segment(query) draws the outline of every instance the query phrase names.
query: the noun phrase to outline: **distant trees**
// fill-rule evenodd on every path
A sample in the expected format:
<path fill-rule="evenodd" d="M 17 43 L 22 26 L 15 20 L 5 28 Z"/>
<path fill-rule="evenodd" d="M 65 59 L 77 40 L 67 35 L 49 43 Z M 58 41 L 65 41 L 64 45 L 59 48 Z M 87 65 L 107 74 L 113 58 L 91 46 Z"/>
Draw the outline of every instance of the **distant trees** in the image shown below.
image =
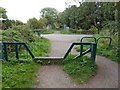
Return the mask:
<path fill-rule="evenodd" d="M 8 19 L 8 17 L 6 13 L 7 13 L 6 9 L 2 7 L 0 7 L 0 19 L 1 21 L 0 25 L 0 29 L 5 30 L 9 28 L 12 28 L 13 26 L 20 25 L 24 25 L 24 23 L 22 21 L 16 20 L 17 21 Z"/>
<path fill-rule="evenodd" d="M 65 26 L 63 25 L 65 24 L 71 28 L 74 29 L 83 29 L 88 30 L 92 28 L 93 27 L 97 28 L 99 30 L 103 28 L 104 27 L 108 27 L 115 30 L 115 11 L 116 13 L 115 7 L 115 3 L 113 2 L 81 2 L 78 0 L 73 0 L 78 3 L 79 3 L 80 6 L 72 5 L 68 7 L 64 11 L 59 13 L 55 8 L 49 8 L 51 7 L 43 8 L 40 12 L 41 17 L 38 21 L 36 18 L 32 18 L 27 21 L 27 25 L 32 29 L 46 28 L 49 24 L 50 25 L 54 28 L 57 28 Z M 6 29 L 15 25 L 23 25 L 24 23 L 18 20 L 10 20 L 7 18 L 6 11 L 4 8 L 0 7 L 0 12 L 1 16 L 0 18 L 6 19 L 7 20 L 3 20 L 3 22 L 1 26 L 2 29 Z"/>
<path fill-rule="evenodd" d="M 28 26 L 32 29 L 46 29 L 47 26 L 50 25 L 53 27 L 56 27 L 57 25 L 58 20 L 58 16 L 56 15 L 58 15 L 58 11 L 54 8 L 44 8 L 40 11 L 41 17 L 38 21 L 36 18 L 32 18 L 27 21 Z"/>
<path fill-rule="evenodd" d="M 32 29 L 45 29 L 46 28 L 47 20 L 44 18 L 40 18 L 38 21 L 36 18 L 32 18 L 27 21 L 27 25 Z"/>
<path fill-rule="evenodd" d="M 6 28 L 5 23 L 6 25 L 5 21 L 8 17 L 7 18 L 6 12 L 7 12 L 5 8 L 0 7 L 0 18 L 2 22 L 1 24 L 0 22 L 0 29 L 5 29 Z"/>
<path fill-rule="evenodd" d="M 101 2 L 83 2 L 78 4 L 80 4 L 80 6 L 78 7 L 75 5 L 70 6 L 67 8 L 66 9 L 64 12 L 60 13 L 60 18 L 62 22 L 62 23 L 67 24 L 67 26 L 71 27 L 69 28 L 77 29 L 81 28 L 83 29 L 87 29 L 87 30 L 91 28 L 91 26 L 94 26 L 98 28 L 98 29 L 102 28 L 106 25 L 110 24 L 114 24 L 109 22 L 110 21 L 115 21 L 115 3 L 113 2 L 103 2 L 105 3 Z"/>
<path fill-rule="evenodd" d="M 5 8 L 0 7 L 0 18 L 7 19 L 8 18 L 6 14 L 6 12 L 7 12 Z"/>
<path fill-rule="evenodd" d="M 58 11 L 54 8 L 47 7 L 49 8 L 44 8 L 40 11 L 41 17 L 47 19 L 47 25 L 50 25 L 48 24 L 52 25 L 53 28 L 57 26 L 58 18 Z"/>

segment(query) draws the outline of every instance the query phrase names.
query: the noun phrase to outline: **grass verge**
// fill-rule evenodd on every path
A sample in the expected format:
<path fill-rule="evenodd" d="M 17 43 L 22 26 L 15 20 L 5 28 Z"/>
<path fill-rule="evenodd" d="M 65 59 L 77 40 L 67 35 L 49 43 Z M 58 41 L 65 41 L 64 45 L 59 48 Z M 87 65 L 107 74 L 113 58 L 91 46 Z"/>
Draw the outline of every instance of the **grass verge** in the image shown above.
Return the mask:
<path fill-rule="evenodd" d="M 26 53 L 25 50 L 22 49 L 20 53 L 20 60 L 22 59 L 24 61 L 25 59 L 30 62 L 23 63 L 19 62 L 19 60 L 17 60 L 14 58 L 12 57 L 16 55 L 14 54 L 11 55 L 9 54 L 10 57 L 8 58 L 13 62 L 3 62 L 2 65 L 2 88 L 31 88 L 35 85 L 37 80 L 36 81 L 37 72 L 38 74 L 38 69 L 39 69 L 41 65 L 32 61 L 30 56 L 28 54 L 28 57 L 26 57 Z M 35 56 L 48 56 L 49 49 L 50 45 L 50 43 L 47 39 L 43 38 L 37 38 L 36 36 L 36 40 L 34 42 L 30 43 L 28 43 L 28 45 L 30 48 L 32 52 Z M 15 61 L 17 62 L 14 62 Z"/>
<path fill-rule="evenodd" d="M 21 63 L 11 62 L 12 63 L 8 62 L 10 63 L 3 63 L 2 66 L 2 70 L 3 68 L 2 73 L 2 88 L 31 88 L 35 85 L 36 81 L 37 73 L 38 70 L 40 65 L 34 62 L 25 63 Z"/>
<path fill-rule="evenodd" d="M 60 33 L 63 34 L 73 34 L 68 30 L 60 30 Z"/>
<path fill-rule="evenodd" d="M 97 70 L 97 65 L 91 61 L 88 57 L 84 56 L 86 57 L 83 57 L 76 59 L 73 60 L 72 57 L 73 59 L 74 55 L 72 55 L 68 56 L 68 58 L 66 60 L 66 62 L 64 62 L 64 69 L 73 79 L 76 83 L 81 84 L 86 82 L 90 80 L 90 78 L 94 76 L 95 74 L 96 76 Z"/>
<path fill-rule="evenodd" d="M 42 33 L 43 34 L 50 34 L 54 33 L 55 30 L 48 30 Z"/>

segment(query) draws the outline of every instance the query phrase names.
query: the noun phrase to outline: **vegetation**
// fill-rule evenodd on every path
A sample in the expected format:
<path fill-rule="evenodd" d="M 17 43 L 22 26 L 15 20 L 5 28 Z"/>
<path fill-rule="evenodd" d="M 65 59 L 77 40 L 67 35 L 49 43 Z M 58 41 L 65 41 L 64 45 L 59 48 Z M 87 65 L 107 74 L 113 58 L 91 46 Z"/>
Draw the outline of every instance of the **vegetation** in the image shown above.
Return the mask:
<path fill-rule="evenodd" d="M 64 70 L 70 75 L 71 75 L 74 81 L 80 84 L 81 83 L 86 83 L 84 82 L 91 80 L 89 79 L 97 73 L 97 65 L 94 63 L 88 58 L 86 56 L 81 58 L 75 59 L 71 59 L 75 57 L 74 55 L 69 55 L 71 56 L 68 56 L 64 64 Z"/>
<path fill-rule="evenodd" d="M 120 56 L 120 46 L 119 42 L 120 32 L 117 28 L 119 28 L 120 26 L 120 19 L 119 15 L 120 11 L 120 3 L 110 2 L 84 2 L 88 0 L 83 0 L 81 3 L 80 0 L 74 0 L 74 1 L 79 3 L 79 6 L 74 5 L 70 5 L 66 2 L 67 7 L 64 11 L 59 13 L 55 8 L 43 8 L 40 13 L 42 17 L 38 19 L 34 18 L 30 18 L 27 22 L 28 23 L 24 23 L 18 20 L 10 20 L 7 15 L 7 11 L 4 8 L 0 7 L 0 20 L 2 17 L 2 23 L 0 23 L 0 28 L 3 32 L 3 40 L 1 41 L 12 42 L 23 42 L 27 43 L 32 51 L 35 55 L 36 56 L 47 56 L 49 51 L 50 44 L 48 40 L 44 38 L 40 38 L 36 36 L 33 32 L 33 30 L 37 29 L 41 29 L 45 31 L 42 33 L 53 33 L 54 31 L 53 29 L 61 30 L 61 33 L 65 33 L 88 34 L 97 34 L 99 35 L 94 35 L 95 37 L 102 36 L 110 36 L 112 39 L 112 45 L 110 48 L 106 48 L 107 43 L 108 44 L 106 40 L 100 40 L 97 53 L 101 55 L 103 55 L 114 60 L 118 62 L 120 62 L 119 58 Z M 2 69 L 3 75 L 2 74 L 3 82 L 3 88 L 8 87 L 8 88 L 12 87 L 19 88 L 21 87 L 26 88 L 32 87 L 35 83 L 36 75 L 37 71 L 40 66 L 41 65 L 35 64 L 36 63 L 30 61 L 30 62 L 23 63 L 19 62 L 2 62 L 3 64 L 3 71 Z M 74 56 L 70 56 L 70 57 L 66 60 L 70 62 L 64 62 L 64 70 L 73 77 L 75 81 L 79 83 L 83 83 L 90 79 L 91 77 L 95 75 L 97 70 L 97 66 L 90 60 L 86 57 L 84 57 L 80 59 L 73 60 L 70 58 Z M 29 55 L 27 57 L 27 54 L 22 46 L 19 47 L 20 51 L 20 59 L 25 59 L 29 60 L 31 59 Z M 13 46 L 9 46 L 8 50 L 9 52 L 9 57 L 12 61 L 15 59 L 13 50 Z M 70 29 L 68 30 L 63 30 L 65 24 Z M 79 46 L 75 49 L 79 50 Z M 88 47 L 84 47 L 85 51 Z"/>
<path fill-rule="evenodd" d="M 54 28 L 57 27 L 57 18 L 58 12 L 55 8 L 51 8 L 49 7 L 47 8 L 43 8 L 40 13 L 41 13 L 42 18 L 46 18 L 47 20 L 47 25 L 51 25 L 52 27 L 50 28 Z"/>
<path fill-rule="evenodd" d="M 68 30 L 62 30 L 64 29 L 60 30 L 60 33 L 63 34 L 70 34 L 72 33 Z"/>
<path fill-rule="evenodd" d="M 2 88 L 32 88 L 36 83 L 37 73 L 40 66 L 40 65 L 34 62 L 24 63 L 20 63 L 13 62 L 9 63 L 3 63 L 2 66 Z"/>
<path fill-rule="evenodd" d="M 2 67 L 2 87 L 5 88 L 31 88 L 35 85 L 37 80 L 36 81 L 37 75 L 38 69 L 39 69 L 41 65 L 36 64 L 38 63 L 33 62 L 31 57 L 30 56 L 22 46 L 19 47 L 20 55 L 19 53 L 20 57 L 18 61 L 15 57 L 15 53 L 11 51 L 14 50 L 14 46 L 9 46 L 9 50 L 8 48 L 9 54 L 9 60 L 11 60 L 11 62 L 4 62 L 3 60 Z M 24 25 L 18 25 L 3 31 L 3 41 L 12 42 L 23 42 L 27 43 L 29 47 L 34 55 L 39 57 L 40 56 L 48 56 L 49 49 L 50 45 L 50 43 L 47 39 L 38 37 L 34 35 L 34 34 L 30 29 L 28 26 Z"/>
<path fill-rule="evenodd" d="M 54 33 L 55 30 L 51 29 L 52 30 L 48 30 L 44 32 L 42 33 L 44 34 L 50 34 Z"/>
<path fill-rule="evenodd" d="M 112 38 L 112 43 L 110 47 L 109 46 L 109 39 L 100 39 L 97 46 L 97 54 L 100 55 L 104 56 L 111 59 L 112 60 L 117 62 L 120 63 L 120 61 L 117 55 L 117 42 L 116 44 L 117 40 L 117 35 L 116 37 L 114 36 L 115 37 L 111 36 Z M 78 46 L 75 47 L 76 51 L 80 52 L 78 51 L 80 51 L 80 47 Z M 86 46 L 85 45 L 84 50 L 86 50 L 90 47 Z M 97 34 L 98 35 L 95 35 L 93 36 L 97 38 L 101 36 Z M 92 39 L 86 39 L 90 42 L 92 42 Z M 107 31 L 107 33 L 108 33 L 108 32 Z M 114 38 L 114 39 L 113 40 L 113 38 Z"/>
<path fill-rule="evenodd" d="M 47 19 L 43 18 L 40 18 L 38 21 L 36 18 L 32 18 L 27 21 L 27 25 L 28 25 L 30 29 L 34 30 L 35 29 L 46 29 L 47 23 Z"/>

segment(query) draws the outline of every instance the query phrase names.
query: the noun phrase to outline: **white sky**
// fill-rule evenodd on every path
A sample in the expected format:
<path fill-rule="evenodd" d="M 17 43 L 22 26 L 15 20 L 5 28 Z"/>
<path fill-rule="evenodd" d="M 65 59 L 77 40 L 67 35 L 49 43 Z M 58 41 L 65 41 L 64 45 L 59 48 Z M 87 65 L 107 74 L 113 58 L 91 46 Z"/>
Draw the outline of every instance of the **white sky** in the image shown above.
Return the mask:
<path fill-rule="evenodd" d="M 8 18 L 10 19 L 19 20 L 23 22 L 28 22 L 26 21 L 30 18 L 36 17 L 38 20 L 40 16 L 40 13 L 41 9 L 42 9 L 46 7 L 51 7 L 55 8 L 60 12 L 64 11 L 65 7 L 65 1 L 67 0 L 0 0 L 0 7 L 2 7 L 6 9 Z"/>

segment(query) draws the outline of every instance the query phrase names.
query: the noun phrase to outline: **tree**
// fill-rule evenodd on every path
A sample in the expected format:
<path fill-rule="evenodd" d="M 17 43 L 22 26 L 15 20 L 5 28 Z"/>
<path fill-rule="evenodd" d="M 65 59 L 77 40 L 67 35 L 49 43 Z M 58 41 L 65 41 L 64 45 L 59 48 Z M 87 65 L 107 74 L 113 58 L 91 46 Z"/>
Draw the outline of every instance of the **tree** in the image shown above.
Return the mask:
<path fill-rule="evenodd" d="M 15 25 L 23 25 L 24 23 L 22 21 L 16 20 L 15 23 Z"/>
<path fill-rule="evenodd" d="M 47 26 L 46 25 L 47 20 L 44 18 L 40 18 L 38 21 L 36 18 L 32 18 L 27 21 L 28 26 L 32 29 L 43 29 Z"/>
<path fill-rule="evenodd" d="M 55 25 L 53 24 L 57 19 L 58 11 L 54 8 L 43 8 L 40 12 L 40 13 L 42 17 L 42 18 L 46 18 L 47 20 L 47 24 L 51 24 L 53 26 Z"/>
<path fill-rule="evenodd" d="M 5 22 L 5 21 L 8 17 L 7 18 L 6 12 L 7 12 L 5 8 L 0 7 L 0 18 L 2 21 L 2 23 L 0 23 L 0 29 L 6 29 Z M 4 21 L 4 19 L 5 19 L 5 20 Z"/>
<path fill-rule="evenodd" d="M 7 19 L 8 18 L 6 14 L 6 12 L 7 12 L 5 8 L 0 7 L 0 18 Z"/>
<path fill-rule="evenodd" d="M 27 21 L 28 26 L 32 29 L 38 29 L 39 28 L 39 24 L 37 19 L 36 18 L 32 18 Z"/>

